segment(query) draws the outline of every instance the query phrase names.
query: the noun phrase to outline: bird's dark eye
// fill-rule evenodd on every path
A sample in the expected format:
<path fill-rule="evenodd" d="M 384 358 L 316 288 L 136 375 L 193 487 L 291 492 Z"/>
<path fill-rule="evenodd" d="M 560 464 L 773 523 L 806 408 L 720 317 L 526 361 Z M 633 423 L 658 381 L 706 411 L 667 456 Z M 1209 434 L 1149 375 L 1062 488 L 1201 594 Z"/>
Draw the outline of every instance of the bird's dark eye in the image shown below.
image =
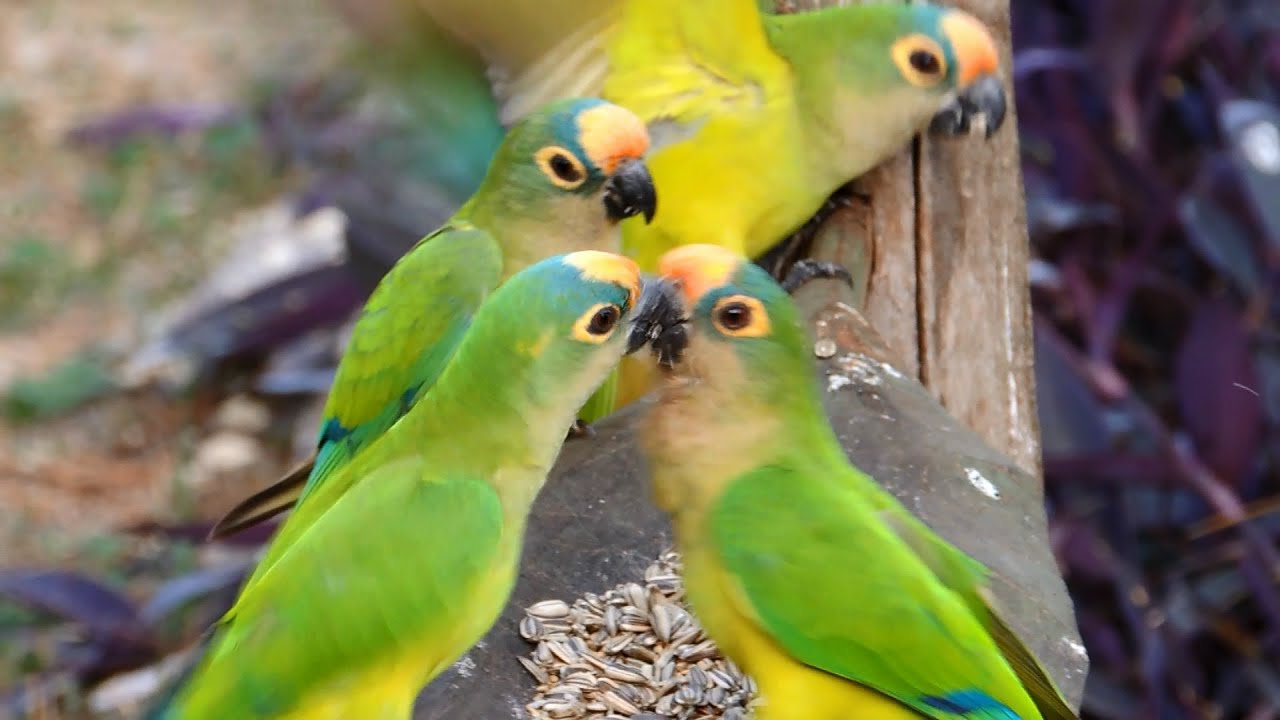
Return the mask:
<path fill-rule="evenodd" d="M 941 68 L 941 63 L 938 57 L 932 51 L 921 49 L 917 49 L 909 54 L 909 62 L 913 69 L 923 74 L 930 75 L 938 73 Z"/>
<path fill-rule="evenodd" d="M 593 335 L 604 335 L 612 331 L 620 317 L 620 310 L 615 306 L 610 305 L 601 308 L 594 314 L 587 326 L 587 331 Z"/>
<path fill-rule="evenodd" d="M 576 182 L 581 179 L 579 168 L 571 159 L 562 154 L 555 154 L 550 159 L 550 167 L 557 177 L 564 181 L 569 183 Z"/>
<path fill-rule="evenodd" d="M 739 331 L 751 324 L 751 310 L 745 303 L 732 302 L 719 309 L 718 314 L 719 325 L 730 331 Z"/>

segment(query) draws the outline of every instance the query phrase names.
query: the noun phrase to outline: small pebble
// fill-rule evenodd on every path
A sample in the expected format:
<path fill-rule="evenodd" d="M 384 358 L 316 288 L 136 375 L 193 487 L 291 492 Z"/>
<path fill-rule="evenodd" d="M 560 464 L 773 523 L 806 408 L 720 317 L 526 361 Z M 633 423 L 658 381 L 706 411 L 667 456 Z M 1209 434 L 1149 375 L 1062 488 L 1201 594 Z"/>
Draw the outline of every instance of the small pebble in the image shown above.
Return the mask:
<path fill-rule="evenodd" d="M 835 341 L 829 338 L 819 338 L 814 345 L 814 353 L 818 358 L 825 359 L 829 358 L 835 355 L 838 349 Z"/>
<path fill-rule="evenodd" d="M 270 427 L 271 421 L 271 412 L 265 404 L 246 395 L 241 394 L 228 398 L 218 409 L 213 419 L 214 424 L 221 429 L 253 435 L 262 433 Z"/>
<path fill-rule="evenodd" d="M 195 452 L 194 463 L 197 475 L 204 479 L 209 479 L 219 475 L 244 472 L 253 467 L 262 458 L 262 446 L 256 438 L 231 431 L 222 431 L 210 436 L 200 443 Z"/>

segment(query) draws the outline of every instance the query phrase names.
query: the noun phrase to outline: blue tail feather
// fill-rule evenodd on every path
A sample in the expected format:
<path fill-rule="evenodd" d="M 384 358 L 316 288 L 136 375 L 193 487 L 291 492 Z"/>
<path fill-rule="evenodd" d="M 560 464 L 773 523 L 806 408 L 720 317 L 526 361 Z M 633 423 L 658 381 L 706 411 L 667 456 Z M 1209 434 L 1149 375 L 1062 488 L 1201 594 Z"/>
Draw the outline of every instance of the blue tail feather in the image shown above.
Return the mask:
<path fill-rule="evenodd" d="M 981 690 L 973 689 L 949 693 L 943 696 L 931 696 L 923 698 L 922 703 L 931 708 L 969 720 L 1024 720 L 1011 709 Z"/>

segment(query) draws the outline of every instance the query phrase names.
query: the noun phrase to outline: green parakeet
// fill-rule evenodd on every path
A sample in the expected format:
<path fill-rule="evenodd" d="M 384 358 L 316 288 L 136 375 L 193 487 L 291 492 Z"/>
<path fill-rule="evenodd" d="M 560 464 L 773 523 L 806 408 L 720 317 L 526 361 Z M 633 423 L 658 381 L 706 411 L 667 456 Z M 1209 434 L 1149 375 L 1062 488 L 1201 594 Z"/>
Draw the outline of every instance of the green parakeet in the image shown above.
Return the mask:
<path fill-rule="evenodd" d="M 999 78 L 999 53 L 989 30 L 975 17 L 959 10 L 926 3 L 877 2 L 778 14 L 760 12 L 771 2 L 752 0 L 600 0 L 594 3 L 559 0 L 421 0 L 415 4 L 445 34 L 476 50 L 489 69 L 504 122 L 517 118 L 549 99 L 567 94 L 592 93 L 635 111 L 648 125 L 655 147 L 647 159 L 664 206 L 651 224 L 628 223 L 622 230 L 623 251 L 650 272 L 663 252 L 681 244 L 712 242 L 755 259 L 805 224 L 837 189 L 902 149 L 914 134 L 931 124 L 945 131 L 969 130 L 970 120 L 984 114 L 988 135 L 1000 127 L 1007 107 Z M 624 362 L 618 390 L 619 407 L 646 392 L 650 379 L 635 362 Z"/>
<path fill-rule="evenodd" d="M 898 151 L 926 124 L 946 132 L 966 131 L 977 114 L 984 115 L 988 136 L 1001 126 L 1007 108 L 998 74 L 999 54 L 990 32 L 970 14 L 923 3 L 879 2 L 773 15 L 775 5 L 814 5 L 767 0 L 330 0 L 366 38 L 363 49 L 342 66 L 362 68 L 377 100 L 388 89 L 395 98 L 374 143 L 358 146 L 309 196 L 341 208 L 349 220 L 345 232 L 355 266 L 376 278 L 431 227 L 478 187 L 507 126 L 556 98 L 593 94 L 633 110 L 648 126 L 655 148 L 648 159 L 664 208 L 652 224 L 623 223 L 623 250 L 649 272 L 660 254 L 677 243 L 719 243 L 755 258 L 823 212 L 831 192 Z M 607 390 L 595 398 L 581 417 L 590 422 L 645 392 L 651 379 L 640 364 L 624 362 L 612 407 Z"/>
<path fill-rule="evenodd" d="M 531 263 L 548 256 L 580 249 L 617 250 L 619 221 L 638 214 L 651 221 L 657 204 L 653 184 L 642 158 L 648 147 L 647 130 L 634 114 L 620 107 L 591 97 L 557 101 L 519 121 L 507 134 L 478 190 L 445 225 L 423 238 L 383 277 L 362 310 L 336 372 L 324 410 L 315 456 L 277 483 L 242 502 L 218 523 L 212 535 L 224 535 L 257 523 L 291 507 L 297 501 L 308 502 L 331 475 L 370 444 L 431 388 L 466 332 L 473 315 L 488 294 L 503 281 Z M 595 405 L 612 406 L 612 382 L 605 384 L 582 414 L 590 421 L 605 413 Z"/>
<path fill-rule="evenodd" d="M 567 423 L 627 350 L 627 327 L 642 288 L 636 263 L 622 256 L 595 250 L 547 258 L 517 273 L 488 297 L 431 390 L 362 452 L 333 472 L 287 522 L 264 558 L 261 570 L 214 629 L 192 672 L 149 717 L 166 720 L 244 720 L 254 718 L 406 720 L 419 689 L 468 650 L 496 620 L 514 585 L 527 515 L 564 440 Z"/>
<path fill-rule="evenodd" d="M 445 34 L 474 49 L 488 66 L 503 121 L 513 121 L 551 99 L 576 94 L 597 95 L 631 109 L 649 125 L 655 148 L 648 161 L 664 203 L 662 215 L 649 225 L 624 228 L 623 250 L 650 272 L 661 254 L 675 245 L 702 242 L 720 244 L 754 258 L 803 224 L 833 191 L 899 150 L 945 108 L 943 123 L 953 130 L 977 113 L 987 113 L 988 133 L 999 127 L 1005 112 L 1004 94 L 998 81 L 999 55 L 989 30 L 969 13 L 926 3 L 874 2 L 780 14 L 762 13 L 758 0 L 605 0 L 589 3 L 553 0 L 421 0 L 415 4 Z"/>
<path fill-rule="evenodd" d="M 849 463 L 824 413 L 810 355 L 811 344 L 789 296 L 764 270 L 722 247 L 690 244 L 665 254 L 659 265 L 663 280 L 678 287 L 686 319 L 659 331 L 638 327 L 637 333 L 659 335 L 653 342 L 663 376 L 659 401 L 646 419 L 642 435 L 658 503 L 670 513 L 685 566 L 686 589 L 692 608 L 721 649 L 757 681 L 763 704 L 756 712 L 760 720 L 861 720 L 928 717 L 943 720 L 1062 720 L 1076 717 L 1037 661 L 987 603 L 986 568 L 937 536 L 874 481 Z"/>

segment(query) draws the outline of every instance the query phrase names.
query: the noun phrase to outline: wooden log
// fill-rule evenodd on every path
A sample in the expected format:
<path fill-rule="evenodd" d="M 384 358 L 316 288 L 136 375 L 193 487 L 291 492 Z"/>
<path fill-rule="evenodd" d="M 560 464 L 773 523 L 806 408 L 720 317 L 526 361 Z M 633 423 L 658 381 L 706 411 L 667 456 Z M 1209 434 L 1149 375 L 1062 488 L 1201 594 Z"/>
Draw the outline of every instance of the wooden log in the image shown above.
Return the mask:
<path fill-rule="evenodd" d="M 1028 270 L 1029 255 L 1014 98 L 1008 76 L 1012 67 L 1009 0 L 942 0 L 972 13 L 991 28 L 1000 48 L 1009 99 L 1006 127 L 989 140 L 924 137 L 861 178 L 857 189 L 871 198 L 869 209 L 853 207 L 836 214 L 863 227 L 873 261 L 864 313 L 908 372 L 919 379 L 948 410 L 996 449 L 1005 453 L 1040 482 L 1039 430 L 1035 404 Z M 851 0 L 808 0 L 791 3 L 799 10 L 849 3 Z"/>
<path fill-rule="evenodd" d="M 949 141 L 924 137 L 918 142 L 915 154 L 917 225 L 918 316 L 921 380 L 953 415 L 1032 474 L 1038 487 L 1041 472 L 1038 417 L 1036 413 L 1028 272 L 1029 252 L 1013 90 L 1009 81 L 1005 82 L 1010 101 L 1006 127 L 988 141 Z M 975 14 L 992 28 L 1000 45 L 1003 68 L 1012 69 L 1009 0 L 961 0 L 955 4 Z"/>

